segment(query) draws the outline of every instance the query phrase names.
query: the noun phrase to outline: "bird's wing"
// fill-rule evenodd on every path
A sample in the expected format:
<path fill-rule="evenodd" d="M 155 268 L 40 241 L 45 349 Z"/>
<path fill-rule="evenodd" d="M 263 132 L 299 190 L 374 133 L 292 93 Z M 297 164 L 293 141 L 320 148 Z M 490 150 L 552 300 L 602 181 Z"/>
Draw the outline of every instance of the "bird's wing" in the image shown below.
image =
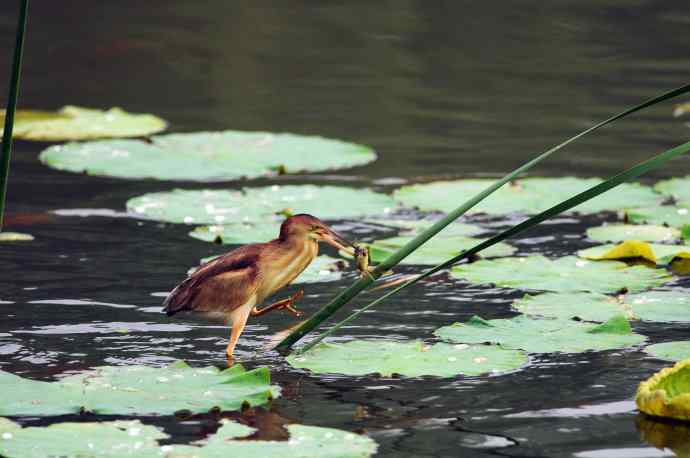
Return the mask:
<path fill-rule="evenodd" d="M 260 250 L 259 244 L 244 246 L 217 258 L 201 266 L 182 282 L 174 288 L 163 303 L 164 310 L 169 316 L 183 310 L 207 311 L 228 312 L 244 304 L 256 291 L 258 285 L 256 264 Z"/>

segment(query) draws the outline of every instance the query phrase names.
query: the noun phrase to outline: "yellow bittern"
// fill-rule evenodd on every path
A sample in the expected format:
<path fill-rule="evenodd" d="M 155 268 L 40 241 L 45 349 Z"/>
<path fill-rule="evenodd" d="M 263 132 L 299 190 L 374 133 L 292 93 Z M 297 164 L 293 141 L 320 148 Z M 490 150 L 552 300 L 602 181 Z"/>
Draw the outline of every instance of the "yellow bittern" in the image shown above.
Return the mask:
<path fill-rule="evenodd" d="M 297 316 L 302 315 L 291 305 L 304 294 L 302 289 L 291 296 L 259 309 L 257 306 L 267 298 L 292 282 L 318 255 L 318 242 L 324 242 L 340 250 L 353 252 L 353 245 L 317 218 L 307 214 L 298 214 L 288 218 L 282 223 L 278 238 L 268 242 L 245 245 L 219 257 L 199 267 L 173 290 L 164 301 L 164 311 L 170 316 L 178 312 L 188 310 L 216 315 L 220 314 L 232 325 L 230 339 L 226 351 L 228 359 L 232 359 L 233 352 L 249 316 L 260 316 L 273 310 L 284 309 Z"/>

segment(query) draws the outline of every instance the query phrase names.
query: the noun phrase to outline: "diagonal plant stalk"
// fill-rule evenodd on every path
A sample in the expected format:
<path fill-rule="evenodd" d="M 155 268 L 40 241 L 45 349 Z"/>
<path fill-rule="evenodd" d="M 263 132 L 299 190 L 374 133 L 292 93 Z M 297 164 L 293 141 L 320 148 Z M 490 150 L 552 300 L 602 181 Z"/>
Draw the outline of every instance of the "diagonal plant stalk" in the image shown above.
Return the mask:
<path fill-rule="evenodd" d="M 24 41 L 28 12 L 28 0 L 20 0 L 20 5 L 13 62 L 11 73 L 9 92 L 3 133 L 0 162 L 0 231 L 2 231 L 4 215 L 6 196 L 12 146 L 12 137 L 15 114 L 19 89 Z"/>
<path fill-rule="evenodd" d="M 393 267 L 448 225 L 454 221 L 502 186 L 547 158 L 552 154 L 578 139 L 611 123 L 643 109 L 690 91 L 690 83 L 648 100 L 611 117 L 579 133 L 541 154 L 498 180 L 454 210 L 427 230 L 417 236 L 382 262 L 367 276 L 361 278 L 323 307 L 278 344 L 275 349 L 285 351 L 289 349 L 305 335 L 313 330 L 382 275 Z"/>
<path fill-rule="evenodd" d="M 690 151 L 690 141 L 655 156 L 648 160 L 640 163 L 612 177 L 604 182 L 590 188 L 536 215 L 485 241 L 438 265 L 380 297 L 363 307 L 335 325 L 295 352 L 299 354 L 306 352 L 321 341 L 371 308 L 391 296 L 423 279 L 460 261 L 468 258 L 493 245 L 533 227 L 548 219 L 591 199 L 623 183 L 639 176 L 649 171 L 662 166 L 666 161 Z"/>

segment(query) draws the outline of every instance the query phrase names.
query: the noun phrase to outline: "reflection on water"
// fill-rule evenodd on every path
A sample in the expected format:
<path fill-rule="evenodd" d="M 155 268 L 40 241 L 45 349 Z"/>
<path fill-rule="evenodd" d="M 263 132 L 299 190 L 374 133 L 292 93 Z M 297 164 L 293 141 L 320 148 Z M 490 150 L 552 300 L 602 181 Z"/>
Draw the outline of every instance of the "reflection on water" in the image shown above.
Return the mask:
<path fill-rule="evenodd" d="M 388 191 L 402 183 L 456 176 L 496 176 L 579 130 L 649 96 L 687 82 L 690 61 L 686 38 L 690 15 L 686 1 L 472 2 L 225 2 L 214 0 L 203 5 L 179 0 L 139 3 L 75 1 L 32 3 L 21 104 L 25 108 L 53 108 L 68 104 L 102 107 L 117 105 L 136 112 L 153 112 L 170 120 L 173 132 L 230 128 L 318 134 L 372 145 L 381 159 L 368 166 L 320 176 L 286 176 L 249 183 L 332 183 Z M 36 158 L 43 145 L 19 142 L 13 159 L 9 198 L 8 228 L 34 234 L 34 243 L 0 246 L 0 368 L 30 377 L 48 379 L 63 373 L 105 364 L 165 364 L 180 357 L 195 365 L 224 364 L 228 328 L 191 316 L 170 319 L 159 312 L 162 298 L 188 268 L 223 248 L 188 238 L 189 227 L 134 220 L 125 213 L 124 202 L 135 195 L 200 184 L 116 180 L 64 173 L 41 166 Z M 666 364 L 634 349 L 577 355 L 534 355 L 528 368 L 504 376 L 380 380 L 366 377 L 315 377 L 291 370 L 277 354 L 265 350 L 272 336 L 293 323 L 280 314 L 251 322 L 238 345 L 237 358 L 248 366 L 270 365 L 273 378 L 285 391 L 269 410 L 279 438 L 284 417 L 306 424 L 369 432 L 380 444 L 380 457 L 483 456 L 605 457 L 668 456 L 687 452 L 688 434 L 684 427 L 635 418 L 632 400 L 637 383 Z M 338 341 L 361 337 L 432 340 L 432 329 L 479 314 L 488 319 L 513 316 L 509 305 L 521 292 L 473 286 L 443 275 L 383 303 L 337 336 Z M 682 119 L 672 119 L 670 104 L 631 118 L 565 150 L 538 167 L 536 175 L 606 176 L 686 139 L 690 131 Z M 558 257 L 586 247 L 584 229 L 615 219 L 614 214 L 577 219 L 567 216 L 535 228 L 513 243 L 522 255 L 537 253 Z M 168 417 L 149 419 L 183 442 L 199 439 L 218 426 L 212 415 L 192 421 Z M 310 285 L 300 307 L 312 312 L 358 276 L 352 271 L 339 282 Z M 688 339 L 685 326 L 638 322 L 633 327 L 653 342 Z M 345 221 L 336 228 L 362 241 L 393 234 L 388 230 Z M 13 43 L 15 2 L 0 3 L 0 41 Z M 690 174 L 690 158 L 681 158 L 652 177 Z M 475 218 L 491 235 L 518 221 Z M 8 74 L 11 46 L 0 46 L 0 75 Z M 675 287 L 688 288 L 690 277 L 678 277 Z M 395 272 L 414 273 L 413 267 L 402 267 Z M 6 93 L 5 80 L 0 77 L 0 94 Z M 215 183 L 214 188 L 240 185 Z"/>

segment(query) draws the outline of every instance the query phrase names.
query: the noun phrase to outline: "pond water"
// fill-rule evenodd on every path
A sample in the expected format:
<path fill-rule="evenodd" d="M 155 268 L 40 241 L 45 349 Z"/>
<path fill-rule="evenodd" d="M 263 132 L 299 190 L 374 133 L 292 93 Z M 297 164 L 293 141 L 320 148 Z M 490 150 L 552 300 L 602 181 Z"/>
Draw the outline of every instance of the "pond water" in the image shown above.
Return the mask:
<path fill-rule="evenodd" d="M 372 145 L 380 159 L 369 166 L 321 175 L 287 176 L 242 184 L 322 183 L 392 189 L 389 184 L 450 177 L 498 176 L 568 136 L 639 101 L 687 82 L 687 29 L 690 19 L 686 1 L 478 2 L 188 2 L 97 2 L 77 0 L 66 2 L 37 1 L 32 3 L 20 107 L 53 109 L 66 104 L 100 107 L 121 106 L 133 112 L 152 112 L 170 120 L 173 132 L 230 128 L 317 134 Z M 107 364 L 165 364 L 180 357 L 194 365 L 223 364 L 228 328 L 193 317 L 168 318 L 159 312 L 162 298 L 200 258 L 219 253 L 223 248 L 187 237 L 190 227 L 112 216 L 57 216 L 49 210 L 83 208 L 124 211 L 125 200 L 144 193 L 206 184 L 105 179 L 53 171 L 36 160 L 44 145 L 17 142 L 11 171 L 8 229 L 33 233 L 36 242 L 0 245 L 0 368 L 32 378 L 49 379 L 62 372 Z M 273 414 L 299 423 L 366 432 L 380 444 L 379 457 L 504 456 L 537 457 L 673 457 L 671 449 L 659 450 L 641 437 L 641 431 L 667 428 L 671 444 L 690 442 L 690 428 L 654 423 L 636 413 L 633 399 L 637 383 L 667 364 L 636 350 L 533 356 L 528 368 L 500 376 L 414 379 L 310 375 L 292 368 L 267 348 L 270 336 L 294 322 L 288 314 L 276 313 L 251 321 L 236 350 L 240 360 L 249 367 L 267 365 L 285 395 L 272 404 Z M 432 340 L 434 329 L 479 314 L 486 318 L 511 317 L 510 302 L 520 295 L 444 277 L 406 290 L 338 333 L 336 341 L 362 337 Z M 670 103 L 636 116 L 574 145 L 536 168 L 535 175 L 607 176 L 687 139 L 689 127 L 672 116 Z M 567 255 L 589 245 L 583 231 L 614 215 L 552 221 L 510 242 L 523 254 Z M 215 426 L 215 418 L 202 416 L 197 422 L 168 417 L 151 419 L 181 443 L 200 438 Z M 7 75 L 16 16 L 15 1 L 0 4 L 0 75 Z M 312 313 L 357 277 L 352 272 L 338 283 L 308 284 L 300 308 Z M 633 327 L 653 343 L 687 338 L 687 325 L 636 323 Z M 690 174 L 690 158 L 682 158 L 647 177 L 653 179 Z M 380 235 L 350 220 L 336 226 L 351 238 L 366 241 Z M 507 223 L 473 217 L 472 221 L 496 231 Z M 690 287 L 689 277 L 678 277 L 672 286 Z M 19 420 L 25 424 L 46 424 L 36 418 Z M 5 78 L 0 79 L 0 94 L 6 93 Z M 238 187 L 236 181 L 211 187 Z"/>

